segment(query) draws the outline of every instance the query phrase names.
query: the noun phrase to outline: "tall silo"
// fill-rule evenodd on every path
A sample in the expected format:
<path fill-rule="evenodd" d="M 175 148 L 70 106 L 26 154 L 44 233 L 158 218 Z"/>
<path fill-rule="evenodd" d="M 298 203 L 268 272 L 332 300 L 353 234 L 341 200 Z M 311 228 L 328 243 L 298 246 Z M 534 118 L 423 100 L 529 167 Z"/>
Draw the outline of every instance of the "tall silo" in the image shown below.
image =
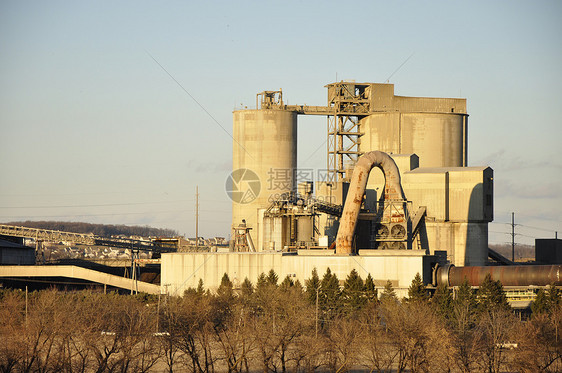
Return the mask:
<path fill-rule="evenodd" d="M 260 237 L 263 211 L 268 207 L 276 196 L 294 190 L 294 184 L 293 173 L 297 166 L 297 112 L 284 110 L 282 105 L 267 105 L 255 110 L 241 110 L 233 112 L 233 171 L 232 188 L 235 192 L 232 206 L 232 224 L 237 225 L 244 219 L 248 227 L 253 228 L 250 232 L 260 251 L 262 241 Z M 259 181 L 259 191 L 257 187 L 256 177 Z"/>
<path fill-rule="evenodd" d="M 419 167 L 467 167 L 467 130 L 468 116 L 466 112 L 466 100 L 455 98 L 429 98 L 394 96 L 394 88 L 392 84 L 371 84 L 369 95 L 371 113 L 360 120 L 360 127 L 362 135 L 360 141 L 360 152 L 366 152 L 376 150 L 397 154 L 415 154 L 419 156 L 420 162 Z"/>

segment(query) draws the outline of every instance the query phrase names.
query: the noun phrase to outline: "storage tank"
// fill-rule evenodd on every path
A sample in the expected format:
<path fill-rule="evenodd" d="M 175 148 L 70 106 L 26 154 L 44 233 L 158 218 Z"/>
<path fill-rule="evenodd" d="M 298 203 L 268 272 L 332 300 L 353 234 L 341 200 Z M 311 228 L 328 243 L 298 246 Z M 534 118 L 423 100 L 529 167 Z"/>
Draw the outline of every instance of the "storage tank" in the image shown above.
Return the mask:
<path fill-rule="evenodd" d="M 359 148 L 362 153 L 378 150 L 388 153 L 401 154 L 409 154 L 413 153 L 419 156 L 419 167 L 467 167 L 467 149 L 466 145 L 467 137 L 467 115 L 463 113 L 394 112 L 376 112 L 367 116 L 360 121 L 360 127 L 362 134 Z"/>
<path fill-rule="evenodd" d="M 260 235 L 261 223 L 258 218 L 259 210 L 269 207 L 271 199 L 280 194 L 294 190 L 293 170 L 297 167 L 297 112 L 278 109 L 259 109 L 257 110 L 241 110 L 233 112 L 233 173 L 227 182 L 227 191 L 233 200 L 232 209 L 232 224 L 239 224 L 244 218 L 248 227 L 252 228 L 250 233 L 255 242 L 261 242 Z"/>

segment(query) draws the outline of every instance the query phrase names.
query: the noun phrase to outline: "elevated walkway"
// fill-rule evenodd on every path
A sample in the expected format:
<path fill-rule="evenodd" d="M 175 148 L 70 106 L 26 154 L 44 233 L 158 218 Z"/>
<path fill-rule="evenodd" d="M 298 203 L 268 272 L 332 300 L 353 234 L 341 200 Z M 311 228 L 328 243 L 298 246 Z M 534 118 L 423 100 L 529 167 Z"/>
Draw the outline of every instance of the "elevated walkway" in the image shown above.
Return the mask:
<path fill-rule="evenodd" d="M 68 265 L 45 265 L 43 266 L 0 266 L 0 278 L 8 278 L 12 279 L 16 278 L 35 277 L 59 277 L 77 279 L 98 283 L 118 288 L 152 294 L 160 294 L 160 286 L 140 281 L 136 281 L 131 279 L 101 272 L 76 266 Z"/>

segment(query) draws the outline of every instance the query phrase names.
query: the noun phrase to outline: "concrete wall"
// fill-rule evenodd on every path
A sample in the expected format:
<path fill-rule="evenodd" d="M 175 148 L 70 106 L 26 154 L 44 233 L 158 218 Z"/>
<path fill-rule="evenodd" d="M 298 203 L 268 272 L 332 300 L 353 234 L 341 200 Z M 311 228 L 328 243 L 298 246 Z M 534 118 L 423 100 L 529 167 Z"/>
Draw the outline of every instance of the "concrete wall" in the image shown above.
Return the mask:
<path fill-rule="evenodd" d="M 394 84 L 374 83 L 370 83 L 366 91 L 366 95 L 370 102 L 371 111 L 388 111 L 411 112 L 442 113 L 457 113 L 466 114 L 466 99 L 460 98 L 444 98 L 422 97 L 414 97 L 394 96 Z"/>
<path fill-rule="evenodd" d="M 424 228 L 421 232 L 421 247 L 429 249 L 433 253 L 437 251 L 446 251 L 448 260 L 457 266 L 478 265 L 485 265 L 487 261 L 488 235 L 488 222 L 493 221 L 493 170 L 488 167 L 452 167 L 450 168 L 420 168 L 404 173 L 403 178 L 403 187 L 407 199 L 412 202 L 412 213 L 416 212 L 420 206 L 425 206 L 427 210 Z"/>
<path fill-rule="evenodd" d="M 413 202 L 413 209 L 417 210 L 418 206 L 427 206 L 427 215 L 437 220 L 463 222 L 489 222 L 493 220 L 493 170 L 488 167 L 451 167 L 449 168 L 420 168 L 403 173 L 402 184 L 407 199 Z"/>
<path fill-rule="evenodd" d="M 297 165 L 297 113 L 281 110 L 242 110 L 233 112 L 233 170 L 244 168 L 249 169 L 256 173 L 261 183 L 260 193 L 257 198 L 248 203 L 239 203 L 233 200 L 232 209 L 232 222 L 237 226 L 244 218 L 248 226 L 252 228 L 250 233 L 259 250 L 259 243 L 263 242 L 258 224 L 258 210 L 267 208 L 270 204 L 270 198 L 275 195 L 291 191 L 294 187 L 294 182 L 292 174 Z M 248 188 L 243 183 L 241 189 Z"/>
<path fill-rule="evenodd" d="M 222 277 L 226 272 L 235 285 L 239 287 L 246 277 L 255 285 L 258 277 L 261 273 L 266 273 L 273 269 L 279 277 L 280 282 L 287 276 L 299 281 L 304 285 L 306 279 L 310 278 L 313 269 L 316 268 L 320 277 L 324 274 L 327 268 L 337 275 L 341 283 L 354 268 L 364 280 L 370 272 L 378 287 L 383 287 L 387 280 L 391 280 L 395 288 L 404 296 L 415 275 L 419 272 L 426 281 L 430 282 L 430 267 L 435 258 L 427 255 L 422 250 L 378 251 L 373 250 L 361 251 L 359 256 L 338 256 L 325 251 L 312 250 L 302 251 L 297 254 L 263 252 L 259 253 L 162 253 L 162 264 L 161 283 L 163 288 L 167 288 L 170 294 L 180 295 L 189 287 L 196 288 L 201 278 L 206 288 L 215 289 L 219 286 Z"/>
<path fill-rule="evenodd" d="M 431 254 L 435 254 L 439 251 L 445 251 L 447 254 L 447 260 L 456 266 L 464 266 L 475 265 L 477 266 L 486 265 L 487 261 L 488 239 L 488 223 L 467 223 L 434 221 L 430 218 L 426 220 L 422 233 L 423 249 L 428 248 Z"/>
<path fill-rule="evenodd" d="M 454 168 L 448 169 L 449 181 L 449 220 L 454 221 L 489 222 L 493 220 L 493 170 L 488 167 L 465 167 L 461 168 Z"/>
<path fill-rule="evenodd" d="M 407 200 L 412 201 L 412 208 L 414 212 L 421 206 L 426 206 L 427 210 L 427 215 L 438 220 L 445 221 L 449 219 L 448 173 L 440 169 L 425 169 L 419 168 L 409 172 L 405 172 L 402 180 L 402 184 L 404 191 Z"/>

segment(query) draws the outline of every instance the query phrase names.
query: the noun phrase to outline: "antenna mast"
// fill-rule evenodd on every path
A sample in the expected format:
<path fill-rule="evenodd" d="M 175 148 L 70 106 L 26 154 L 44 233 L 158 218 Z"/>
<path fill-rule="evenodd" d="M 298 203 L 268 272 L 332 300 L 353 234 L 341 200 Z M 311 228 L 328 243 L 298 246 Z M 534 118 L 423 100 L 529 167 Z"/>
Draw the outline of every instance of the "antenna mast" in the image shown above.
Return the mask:
<path fill-rule="evenodd" d="M 198 190 L 198 186 L 196 186 L 196 210 L 195 215 L 196 221 L 195 225 L 196 235 L 196 244 L 195 246 L 197 251 L 198 247 L 198 227 L 199 209 L 199 204 L 198 200 L 199 196 Z"/>

